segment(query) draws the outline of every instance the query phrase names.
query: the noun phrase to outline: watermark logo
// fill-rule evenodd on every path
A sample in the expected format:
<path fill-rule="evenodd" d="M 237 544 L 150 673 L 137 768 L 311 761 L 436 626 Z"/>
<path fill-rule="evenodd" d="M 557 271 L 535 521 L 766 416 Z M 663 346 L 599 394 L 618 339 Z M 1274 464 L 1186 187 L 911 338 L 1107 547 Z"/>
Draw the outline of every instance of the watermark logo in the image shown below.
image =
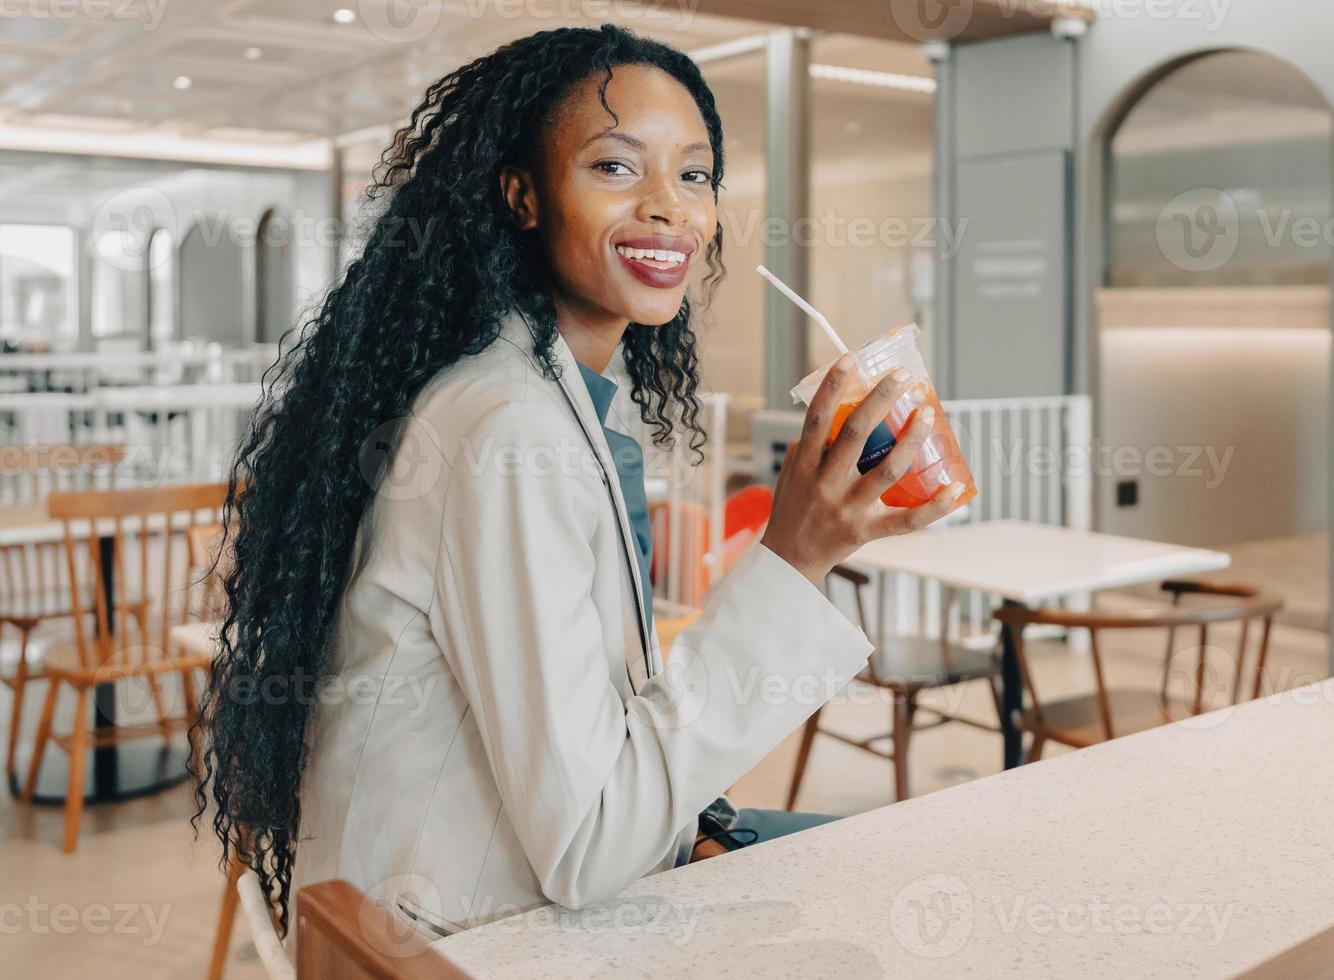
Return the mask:
<path fill-rule="evenodd" d="M 358 7 L 361 21 L 374 36 L 391 43 L 412 43 L 430 36 L 440 25 L 445 7 L 443 0 L 359 0 Z"/>
<path fill-rule="evenodd" d="M 945 874 L 933 874 L 915 880 L 898 892 L 890 906 L 890 924 L 893 935 L 907 951 L 924 958 L 941 958 L 958 952 L 971 936 L 974 924 L 973 898 L 966 884 L 957 877 Z"/>
<path fill-rule="evenodd" d="M 891 18 L 903 33 L 915 41 L 942 40 L 948 41 L 956 37 L 964 31 L 972 20 L 973 12 L 973 0 L 910 0 L 910 2 L 887 4 Z"/>
<path fill-rule="evenodd" d="M 1158 247 L 1167 260 L 1184 271 L 1197 273 L 1215 271 L 1232 259 L 1238 247 L 1240 235 L 1240 217 L 1235 198 L 1219 188 L 1205 187 L 1192 189 L 1172 199 L 1161 212 L 1157 220 L 1155 230 Z"/>
<path fill-rule="evenodd" d="M 114 268 L 129 272 L 141 272 L 149 269 L 151 259 L 150 240 L 155 230 L 164 229 L 175 237 L 178 227 L 177 215 L 171 200 L 161 191 L 151 187 L 136 187 L 125 189 L 107 198 L 95 212 L 91 226 L 92 240 L 99 257 Z"/>

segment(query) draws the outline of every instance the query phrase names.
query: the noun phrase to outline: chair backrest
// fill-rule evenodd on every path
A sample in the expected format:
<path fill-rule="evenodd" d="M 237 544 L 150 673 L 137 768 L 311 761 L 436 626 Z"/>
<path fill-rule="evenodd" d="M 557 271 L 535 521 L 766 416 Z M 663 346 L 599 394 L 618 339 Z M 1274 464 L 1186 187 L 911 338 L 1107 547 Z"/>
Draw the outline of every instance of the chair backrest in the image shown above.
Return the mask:
<path fill-rule="evenodd" d="M 192 559 L 189 537 L 192 528 L 217 522 L 228 491 L 226 483 L 180 485 L 129 490 L 91 491 L 52 494 L 48 499 L 49 514 L 63 523 L 64 541 L 77 648 L 85 669 L 169 655 L 168 635 L 172 626 L 190 621 Z M 108 607 L 107 595 L 115 594 L 114 614 Z"/>
<path fill-rule="evenodd" d="M 219 554 L 225 542 L 222 524 L 211 524 L 191 528 L 188 537 L 190 563 L 193 569 L 192 584 L 198 591 L 198 596 L 192 606 L 198 618 L 205 621 L 220 621 L 225 618 L 227 601 L 224 586 L 224 579 L 231 569 L 233 557 L 231 553 Z"/>
<path fill-rule="evenodd" d="M 1168 632 L 1167 649 L 1160 678 L 1159 697 L 1166 705 L 1173 660 L 1183 654 L 1194 655 L 1189 705 L 1192 715 L 1223 706 L 1204 702 L 1211 669 L 1209 661 L 1209 629 L 1222 624 L 1237 624 L 1240 632 L 1232 670 L 1230 703 L 1236 704 L 1247 687 L 1244 678 L 1250 627 L 1257 619 L 1262 625 L 1250 697 L 1259 697 L 1263 687 L 1272 619 L 1284 602 L 1248 585 L 1223 585 L 1207 581 L 1164 581 L 1162 588 L 1173 595 L 1173 606 L 1118 612 L 1078 611 L 1006 605 L 996 611 L 994 617 L 1012 628 L 1016 652 L 1026 688 L 1032 698 L 1032 712 L 1039 723 L 1045 723 L 1041 702 L 1026 655 L 1022 627 L 1031 623 L 1089 630 L 1091 657 L 1097 691 L 1099 714 L 1106 739 L 1116 737 L 1098 638 L 1104 632 L 1163 627 Z M 1197 644 L 1179 649 L 1175 642 L 1176 630 L 1183 627 L 1196 630 Z M 1180 604 L 1184 595 L 1209 596 L 1226 601 L 1193 608 Z"/>
<path fill-rule="evenodd" d="M 709 587 L 709 570 L 705 562 L 709 550 L 710 516 L 707 508 L 691 501 L 657 502 L 650 505 L 650 520 L 653 536 L 652 578 L 655 585 L 661 586 L 669 600 L 690 606 L 702 606 Z"/>
<path fill-rule="evenodd" d="M 726 499 L 724 506 L 724 539 L 730 539 L 746 530 L 757 535 L 768 522 L 772 510 L 773 492 L 766 484 L 753 484 L 739 490 Z"/>
<path fill-rule="evenodd" d="M 270 909 L 258 878 L 253 871 L 247 870 L 237 879 L 236 887 L 257 952 L 270 980 L 295 980 L 296 972 L 285 950 L 272 920 Z"/>
<path fill-rule="evenodd" d="M 307 978 L 337 977 L 341 980 L 467 980 L 469 976 L 432 948 L 428 940 L 415 930 L 409 930 L 380 905 L 344 880 L 330 880 L 303 888 L 296 895 L 296 953 L 298 977 Z"/>
<path fill-rule="evenodd" d="M 17 527 L 49 521 L 44 500 L 53 491 L 114 487 L 117 466 L 125 457 L 125 447 L 116 444 L 0 446 L 0 526 Z M 67 607 L 68 578 L 60 540 L 36 540 L 0 544 L 0 615 L 8 621 L 32 622 L 58 613 Z"/>

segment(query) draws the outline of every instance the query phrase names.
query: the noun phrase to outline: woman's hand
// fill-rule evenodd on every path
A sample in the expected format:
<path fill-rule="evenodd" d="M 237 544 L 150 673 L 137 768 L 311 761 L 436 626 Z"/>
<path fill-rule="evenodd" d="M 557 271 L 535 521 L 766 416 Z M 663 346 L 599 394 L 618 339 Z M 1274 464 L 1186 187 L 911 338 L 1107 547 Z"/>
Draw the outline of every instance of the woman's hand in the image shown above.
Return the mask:
<path fill-rule="evenodd" d="M 888 508 L 879 496 L 906 474 L 930 431 L 934 410 L 924 406 L 892 451 L 864 476 L 855 468 L 867 439 L 912 382 L 908 372 L 900 369 L 881 381 L 848 417 L 832 446 L 825 451 L 842 389 L 855 370 L 856 359 L 847 354 L 833 365 L 810 404 L 800 438 L 789 447 L 779 476 L 770 521 L 761 542 L 819 587 L 831 568 L 871 540 L 921 529 L 949 512 L 965 488 L 961 483 L 946 487 L 929 502 L 911 509 Z"/>

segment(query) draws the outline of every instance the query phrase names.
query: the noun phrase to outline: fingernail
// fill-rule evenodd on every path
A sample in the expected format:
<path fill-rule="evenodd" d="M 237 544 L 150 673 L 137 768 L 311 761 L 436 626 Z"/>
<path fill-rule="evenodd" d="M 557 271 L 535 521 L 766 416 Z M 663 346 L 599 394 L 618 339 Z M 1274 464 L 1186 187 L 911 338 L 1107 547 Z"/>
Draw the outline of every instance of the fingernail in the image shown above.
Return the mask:
<path fill-rule="evenodd" d="M 934 407 L 928 406 L 919 411 L 919 417 L 923 426 L 929 426 L 934 422 L 935 414 Z"/>
<path fill-rule="evenodd" d="M 890 376 L 892 380 L 898 383 L 904 383 L 911 379 L 911 372 L 905 368 L 898 368 L 893 371 Z"/>
<path fill-rule="evenodd" d="M 835 363 L 835 369 L 840 373 L 845 373 L 851 370 L 855 364 L 855 359 L 851 353 L 842 355 Z"/>

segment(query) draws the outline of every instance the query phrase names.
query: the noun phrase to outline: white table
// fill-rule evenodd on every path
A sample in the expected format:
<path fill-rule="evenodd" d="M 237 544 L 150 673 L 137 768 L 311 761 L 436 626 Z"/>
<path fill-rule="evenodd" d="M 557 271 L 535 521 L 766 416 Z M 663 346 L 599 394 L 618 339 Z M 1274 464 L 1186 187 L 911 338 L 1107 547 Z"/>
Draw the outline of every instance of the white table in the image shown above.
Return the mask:
<path fill-rule="evenodd" d="M 577 912 L 549 907 L 439 940 L 433 947 L 475 978 L 676 978 L 685 976 L 1087 978 L 1151 976 L 1231 977 L 1334 928 L 1334 843 L 1328 831 L 1334 800 L 1334 684 L 1332 680 L 1046 760 L 640 880 L 610 904 Z"/>
<path fill-rule="evenodd" d="M 882 572 L 899 572 L 938 582 L 949 588 L 999 595 L 1006 602 L 1030 605 L 1088 592 L 1219 570 L 1230 565 L 1230 556 L 1222 552 L 1019 521 L 1004 520 L 957 525 L 921 533 L 882 539 L 864 546 L 848 562 Z M 1019 764 L 1022 751 L 1021 735 L 1015 725 L 1015 716 L 1022 708 L 1022 680 L 1010 631 L 1002 628 L 1002 725 L 1006 769 Z M 878 609 L 884 609 L 883 574 Z"/>

